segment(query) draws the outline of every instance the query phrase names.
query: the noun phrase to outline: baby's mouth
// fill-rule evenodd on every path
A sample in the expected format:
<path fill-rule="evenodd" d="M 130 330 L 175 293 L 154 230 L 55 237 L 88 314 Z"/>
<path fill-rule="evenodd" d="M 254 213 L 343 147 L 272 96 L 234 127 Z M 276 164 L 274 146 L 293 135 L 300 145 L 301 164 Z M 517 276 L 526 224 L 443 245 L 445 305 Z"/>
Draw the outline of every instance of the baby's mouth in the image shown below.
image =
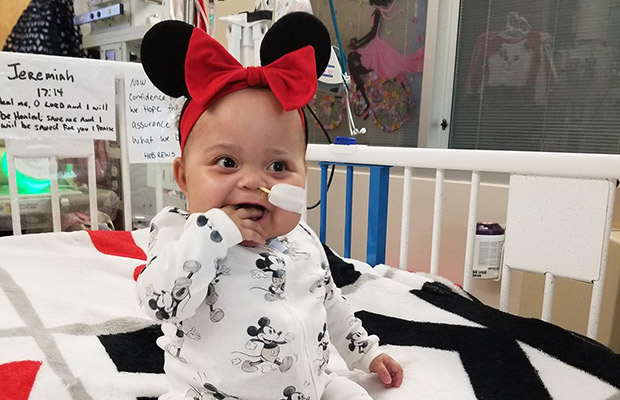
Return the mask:
<path fill-rule="evenodd" d="M 251 218 L 254 221 L 259 221 L 265 214 L 265 207 L 256 204 L 252 204 L 242 203 L 244 204 L 239 204 L 236 209 L 243 208 L 248 209 L 252 209 L 256 210 L 260 212 L 260 215 L 255 216 Z"/>

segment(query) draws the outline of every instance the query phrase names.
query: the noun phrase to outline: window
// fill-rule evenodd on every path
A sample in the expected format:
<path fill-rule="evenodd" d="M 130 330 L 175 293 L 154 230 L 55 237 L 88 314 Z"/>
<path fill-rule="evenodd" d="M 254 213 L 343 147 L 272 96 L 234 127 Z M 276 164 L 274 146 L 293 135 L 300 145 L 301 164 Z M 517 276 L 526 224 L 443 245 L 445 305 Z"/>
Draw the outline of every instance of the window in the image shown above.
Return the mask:
<path fill-rule="evenodd" d="M 620 0 L 461 0 L 458 32 L 454 87 L 449 144 L 452 148 L 575 152 L 620 153 Z"/>

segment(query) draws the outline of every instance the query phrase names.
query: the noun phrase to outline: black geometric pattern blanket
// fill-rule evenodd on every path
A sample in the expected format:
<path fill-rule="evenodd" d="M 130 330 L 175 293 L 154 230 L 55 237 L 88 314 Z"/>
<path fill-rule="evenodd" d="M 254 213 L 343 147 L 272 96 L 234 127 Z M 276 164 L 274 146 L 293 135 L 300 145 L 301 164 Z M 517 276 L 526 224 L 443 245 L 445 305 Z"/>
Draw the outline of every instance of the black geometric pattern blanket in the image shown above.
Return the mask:
<path fill-rule="evenodd" d="M 158 326 L 143 316 L 136 303 L 133 272 L 143 264 L 147 231 L 131 232 L 84 232 L 40 234 L 0 238 L 0 400 L 43 399 L 154 399 L 167 390 L 163 370 L 163 353 L 154 342 L 162 333 Z M 370 267 L 358 261 L 347 262 L 329 253 L 333 276 L 368 331 L 379 336 L 382 349 L 400 362 L 406 374 L 400 389 L 383 389 L 377 378 L 357 371 L 349 371 L 333 351 L 329 369 L 361 383 L 376 400 L 424 399 L 620 399 L 620 355 L 593 341 L 539 320 L 516 317 L 484 305 L 441 278 L 395 270 L 386 266 Z M 206 388 L 195 388 L 189 399 L 212 399 L 219 398 Z"/>

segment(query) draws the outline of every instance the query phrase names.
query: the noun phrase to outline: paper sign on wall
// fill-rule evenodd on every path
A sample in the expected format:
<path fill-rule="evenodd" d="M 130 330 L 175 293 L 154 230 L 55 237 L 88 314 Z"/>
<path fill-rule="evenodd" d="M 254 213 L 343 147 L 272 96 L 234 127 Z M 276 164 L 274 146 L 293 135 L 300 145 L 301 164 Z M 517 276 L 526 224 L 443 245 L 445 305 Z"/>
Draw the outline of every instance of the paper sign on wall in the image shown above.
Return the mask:
<path fill-rule="evenodd" d="M 180 149 L 178 137 L 177 120 L 180 111 L 183 105 L 183 99 L 174 99 L 160 92 L 149 80 L 142 69 L 134 69 L 125 73 L 125 97 L 128 153 L 130 163 L 156 163 L 169 162 L 180 155 Z"/>
<path fill-rule="evenodd" d="M 112 71 L 100 65 L 84 68 L 84 62 L 75 63 L 75 59 L 49 56 L 6 52 L 0 52 L 0 138 L 28 139 L 33 138 L 70 138 L 115 140 L 115 99 L 114 76 Z"/>

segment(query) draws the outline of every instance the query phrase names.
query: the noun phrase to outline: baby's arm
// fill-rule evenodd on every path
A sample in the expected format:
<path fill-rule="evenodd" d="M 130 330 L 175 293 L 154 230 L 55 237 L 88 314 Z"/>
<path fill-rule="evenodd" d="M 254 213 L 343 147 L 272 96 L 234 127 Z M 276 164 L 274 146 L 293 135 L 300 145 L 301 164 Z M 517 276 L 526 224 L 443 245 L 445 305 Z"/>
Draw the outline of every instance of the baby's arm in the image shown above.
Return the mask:
<path fill-rule="evenodd" d="M 354 316 L 347 301 L 341 295 L 340 290 L 332 283 L 335 297 L 330 301 L 325 301 L 328 314 L 328 328 L 332 342 L 351 370 L 355 368 L 370 372 L 375 372 L 384 384 L 386 388 L 397 387 L 401 385 L 403 377 L 403 370 L 399 363 L 387 354 L 381 352 L 378 345 L 378 338 L 374 335 L 369 335 L 362 325 L 360 320 Z"/>
<path fill-rule="evenodd" d="M 142 309 L 153 318 L 162 321 L 186 319 L 195 313 L 196 309 L 204 302 L 210 283 L 215 275 L 215 263 L 226 255 L 229 248 L 241 241 L 241 234 L 233 222 L 222 210 L 212 209 L 205 213 L 188 214 L 171 208 L 165 208 L 151 222 L 151 234 L 148 250 L 148 264 L 137 279 L 137 292 Z"/>
<path fill-rule="evenodd" d="M 400 387 L 403 379 L 403 370 L 399 363 L 387 354 L 381 352 L 378 347 L 378 337 L 374 335 L 369 336 L 367 332 L 363 327 L 360 320 L 354 316 L 349 304 L 331 278 L 331 271 L 327 268 L 330 279 L 325 280 L 329 283 L 326 285 L 327 295 L 325 301 L 330 339 L 350 369 L 357 368 L 369 372 L 375 372 L 387 388 Z M 327 257 L 319 244 L 322 262 L 329 266 Z M 319 239 L 314 234 L 315 242 Z"/>
<path fill-rule="evenodd" d="M 403 370 L 399 363 L 387 354 L 381 352 L 378 347 L 378 338 L 374 335 L 369 336 L 367 332 L 363 327 L 360 320 L 354 316 L 347 301 L 342 296 L 340 290 L 332 281 L 329 285 L 333 285 L 334 297 L 331 301 L 326 301 L 326 306 L 328 313 L 328 328 L 332 342 L 336 347 L 351 369 L 356 368 L 369 372 L 375 372 L 384 384 L 386 388 L 399 387 L 403 379 Z M 342 321 L 349 321 L 348 325 Z"/>

